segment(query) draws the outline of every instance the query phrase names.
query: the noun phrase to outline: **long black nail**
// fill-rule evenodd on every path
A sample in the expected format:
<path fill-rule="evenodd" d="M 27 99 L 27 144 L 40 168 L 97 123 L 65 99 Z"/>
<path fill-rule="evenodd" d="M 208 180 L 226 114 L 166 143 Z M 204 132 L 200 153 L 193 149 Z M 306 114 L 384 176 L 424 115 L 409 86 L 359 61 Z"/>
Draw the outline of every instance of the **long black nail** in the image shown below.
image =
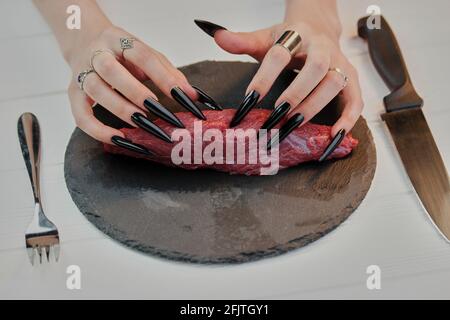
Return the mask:
<path fill-rule="evenodd" d="M 267 146 L 267 150 L 270 150 L 275 144 L 276 146 L 276 140 L 278 140 L 278 144 L 279 144 L 294 130 L 304 121 L 304 117 L 302 114 L 298 113 L 296 114 L 290 118 L 288 120 L 278 131 L 278 133 L 274 135 L 268 143 Z"/>
<path fill-rule="evenodd" d="M 270 130 L 278 124 L 288 112 L 289 111 L 291 107 L 289 103 L 287 102 L 283 102 L 277 106 L 272 112 L 269 116 L 269 117 L 264 123 L 260 129 Z"/>
<path fill-rule="evenodd" d="M 223 109 L 214 99 L 201 89 L 200 88 L 196 86 L 192 86 L 197 92 L 199 95 L 199 99 L 197 100 L 209 108 L 215 110 L 223 110 Z"/>
<path fill-rule="evenodd" d="M 327 147 L 326 147 L 324 152 L 318 161 L 321 162 L 322 162 L 330 156 L 333 152 L 340 144 L 344 138 L 346 133 L 344 128 L 338 131 L 338 132 Z"/>
<path fill-rule="evenodd" d="M 138 153 L 150 156 L 154 155 L 153 154 L 153 153 L 143 146 L 138 144 L 136 144 L 127 139 L 123 138 L 119 136 L 114 136 L 110 139 L 114 144 L 121 147 Z"/>
<path fill-rule="evenodd" d="M 181 121 L 176 117 L 177 116 L 163 106 L 157 101 L 152 98 L 147 98 L 144 102 L 144 106 L 152 113 L 175 126 L 179 128 L 185 128 L 185 127 Z"/>
<path fill-rule="evenodd" d="M 195 105 L 195 104 L 186 94 L 183 90 L 178 87 L 174 87 L 171 91 L 171 94 L 174 99 L 198 118 L 202 120 L 206 120 L 206 118 L 199 108 Z"/>
<path fill-rule="evenodd" d="M 163 130 L 142 114 L 136 112 L 131 116 L 131 120 L 138 126 L 144 130 L 167 142 L 172 143 L 172 141 L 169 135 Z"/>
<path fill-rule="evenodd" d="M 238 125 L 242 120 L 257 103 L 260 96 L 260 95 L 257 91 L 253 90 L 247 94 L 243 100 L 240 106 L 236 112 L 232 120 L 231 119 L 230 127 L 234 127 Z"/>
<path fill-rule="evenodd" d="M 219 30 L 227 30 L 227 29 L 219 25 L 212 23 L 208 21 L 195 19 L 194 21 L 196 25 L 200 28 L 211 37 L 214 37 L 214 34 Z"/>

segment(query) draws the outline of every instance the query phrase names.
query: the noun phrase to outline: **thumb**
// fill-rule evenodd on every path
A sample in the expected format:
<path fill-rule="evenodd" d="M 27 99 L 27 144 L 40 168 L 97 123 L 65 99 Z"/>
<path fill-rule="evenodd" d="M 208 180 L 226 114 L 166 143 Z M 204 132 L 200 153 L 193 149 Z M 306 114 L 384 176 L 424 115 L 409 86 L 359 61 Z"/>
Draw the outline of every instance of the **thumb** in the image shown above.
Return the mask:
<path fill-rule="evenodd" d="M 234 32 L 223 29 L 224 30 L 219 30 L 214 34 L 214 38 L 219 47 L 228 52 L 234 54 L 247 54 L 257 59 L 262 58 L 267 50 L 269 50 L 273 43 L 271 28 L 263 29 L 252 32 Z"/>

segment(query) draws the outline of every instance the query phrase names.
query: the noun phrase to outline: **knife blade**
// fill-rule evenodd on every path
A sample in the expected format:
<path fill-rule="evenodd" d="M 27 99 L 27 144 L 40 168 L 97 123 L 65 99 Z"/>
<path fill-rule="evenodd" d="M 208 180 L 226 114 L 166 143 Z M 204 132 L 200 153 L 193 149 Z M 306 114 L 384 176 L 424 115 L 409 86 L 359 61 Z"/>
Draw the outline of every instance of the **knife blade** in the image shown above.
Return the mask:
<path fill-rule="evenodd" d="M 386 111 L 381 117 L 386 124 L 411 182 L 425 210 L 440 233 L 450 243 L 450 184 L 448 174 L 443 161 L 426 120 L 422 111 L 423 101 L 414 89 L 400 49 L 392 30 L 384 17 L 380 15 L 375 18 L 380 22 L 379 28 L 375 28 L 367 21 L 375 17 L 363 17 L 358 22 L 358 35 L 367 40 L 371 58 L 377 70 L 391 91 L 384 99 L 384 103 Z"/>

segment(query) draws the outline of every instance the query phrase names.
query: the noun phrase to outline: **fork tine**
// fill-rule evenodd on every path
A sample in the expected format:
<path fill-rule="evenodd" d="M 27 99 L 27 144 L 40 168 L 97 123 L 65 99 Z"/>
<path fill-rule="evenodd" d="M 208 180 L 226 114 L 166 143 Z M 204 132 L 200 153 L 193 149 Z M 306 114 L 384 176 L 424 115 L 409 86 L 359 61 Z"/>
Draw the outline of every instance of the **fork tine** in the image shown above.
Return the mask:
<path fill-rule="evenodd" d="M 36 247 L 39 257 L 39 261 L 41 265 L 42 263 L 42 247 L 38 246 Z"/>
<path fill-rule="evenodd" d="M 58 262 L 60 254 L 60 245 L 58 244 L 56 244 L 52 246 L 53 250 L 54 258 L 55 256 L 55 261 Z"/>
<path fill-rule="evenodd" d="M 28 256 L 32 266 L 34 266 L 35 251 L 33 247 L 28 247 L 27 250 Z"/>
<path fill-rule="evenodd" d="M 50 247 L 48 246 L 46 246 L 42 249 L 44 249 L 47 260 L 47 262 L 50 262 L 49 258 L 50 252 Z"/>

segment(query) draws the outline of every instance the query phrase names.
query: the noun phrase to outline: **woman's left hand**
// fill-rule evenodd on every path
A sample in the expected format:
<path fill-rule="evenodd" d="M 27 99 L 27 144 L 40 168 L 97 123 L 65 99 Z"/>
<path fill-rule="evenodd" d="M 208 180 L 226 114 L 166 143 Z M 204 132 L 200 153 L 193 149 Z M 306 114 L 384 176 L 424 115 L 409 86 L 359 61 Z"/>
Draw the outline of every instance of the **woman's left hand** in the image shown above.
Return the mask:
<path fill-rule="evenodd" d="M 335 136 L 343 128 L 347 133 L 352 129 L 361 114 L 363 106 L 357 71 L 343 54 L 339 45 L 340 28 L 330 28 L 325 19 L 323 23 L 310 23 L 303 21 L 292 23 L 281 23 L 268 28 L 250 32 L 232 32 L 211 23 L 208 32 L 222 49 L 234 54 L 247 54 L 260 61 L 261 65 L 248 87 L 246 93 L 255 90 L 259 95 L 260 101 L 267 93 L 284 68 L 299 69 L 300 71 L 294 80 L 276 101 L 275 107 L 284 102 L 290 103 L 290 114 L 301 113 L 304 117 L 303 125 L 311 119 L 335 97 L 340 93 L 341 101 L 344 105 L 343 113 L 332 129 L 332 136 Z M 287 49 L 273 43 L 287 30 L 296 31 L 302 38 L 300 47 L 291 55 Z M 342 73 L 335 71 L 335 67 L 339 69 Z M 199 27 L 202 23 L 209 23 L 200 21 Z"/>

